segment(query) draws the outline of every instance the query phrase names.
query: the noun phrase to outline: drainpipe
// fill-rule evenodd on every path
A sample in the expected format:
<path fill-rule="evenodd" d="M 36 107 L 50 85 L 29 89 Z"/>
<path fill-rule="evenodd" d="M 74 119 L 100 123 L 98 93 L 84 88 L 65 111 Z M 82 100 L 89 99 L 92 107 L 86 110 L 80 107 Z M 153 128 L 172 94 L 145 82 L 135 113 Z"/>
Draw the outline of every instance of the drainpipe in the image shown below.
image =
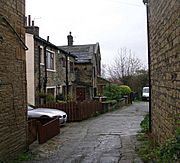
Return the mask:
<path fill-rule="evenodd" d="M 149 78 L 149 130 L 151 133 L 152 129 L 152 108 L 151 101 L 152 103 L 151 96 L 151 87 L 152 89 L 151 84 L 151 65 L 150 50 L 150 34 L 149 19 L 149 0 L 143 0 L 143 2 L 146 7 L 147 23 L 147 34 L 148 50 L 148 62 Z"/>
<path fill-rule="evenodd" d="M 67 98 L 68 98 L 69 90 L 69 84 L 68 71 L 68 55 L 66 53 L 65 57 L 66 61 L 66 88 Z M 68 100 L 68 99 L 67 99 L 67 100 Z"/>
<path fill-rule="evenodd" d="M 39 94 L 41 91 L 41 71 L 40 67 L 41 68 L 40 64 L 40 60 L 41 54 L 40 55 L 41 49 L 40 51 L 40 46 L 38 46 L 39 60 L 39 67 L 38 66 L 39 70 L 39 75 L 38 79 L 39 77 L 38 82 L 38 88 Z M 40 103 L 40 97 L 38 99 L 39 101 L 39 105 Z"/>
<path fill-rule="evenodd" d="M 47 78 L 47 58 L 46 53 L 47 45 L 45 45 L 44 48 L 44 67 L 45 71 L 44 82 L 44 93 L 46 94 Z M 47 43 L 49 43 L 49 36 L 47 36 Z M 44 102 L 45 104 L 46 102 L 46 97 Z"/>

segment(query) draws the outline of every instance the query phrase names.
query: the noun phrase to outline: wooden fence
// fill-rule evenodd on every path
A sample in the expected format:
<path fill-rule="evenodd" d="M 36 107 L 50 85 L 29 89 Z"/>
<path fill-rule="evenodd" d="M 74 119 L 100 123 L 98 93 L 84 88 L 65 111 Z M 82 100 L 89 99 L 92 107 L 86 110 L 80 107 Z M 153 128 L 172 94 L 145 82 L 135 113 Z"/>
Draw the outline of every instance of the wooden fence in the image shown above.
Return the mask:
<path fill-rule="evenodd" d="M 102 103 L 98 101 L 84 101 L 82 102 L 77 102 L 79 103 L 74 102 L 64 103 L 52 103 L 41 105 L 35 107 L 54 108 L 60 110 L 61 110 L 67 113 L 67 120 L 68 122 L 81 121 L 87 119 L 96 115 L 100 113 L 104 113 L 109 111 L 113 108 L 111 103 Z M 46 121 L 48 120 L 46 119 L 37 119 L 29 120 L 28 123 L 28 127 L 29 131 L 28 136 L 28 144 L 30 144 L 38 138 L 39 143 L 43 143 L 45 142 L 52 137 L 56 135 L 60 132 L 59 123 L 58 119 L 57 118 Z M 123 98 L 116 104 L 115 104 L 118 108 L 123 106 L 129 104 L 129 100 L 127 98 Z"/>
<path fill-rule="evenodd" d="M 28 145 L 32 144 L 32 143 L 38 139 L 39 144 L 41 144 L 45 142 L 51 138 L 59 134 L 60 132 L 59 116 L 51 119 L 29 119 L 28 122 Z"/>
<path fill-rule="evenodd" d="M 59 134 L 60 133 L 59 118 L 60 117 L 55 117 L 57 118 L 54 118 L 45 123 L 41 121 L 38 121 L 38 138 L 39 144 L 41 144 L 45 142 L 55 136 Z"/>
<path fill-rule="evenodd" d="M 29 145 L 35 141 L 37 140 L 37 123 L 36 119 L 32 119 L 28 120 L 28 145 Z"/>
<path fill-rule="evenodd" d="M 85 119 L 89 118 L 101 112 L 102 107 L 102 103 L 95 101 L 83 101 L 85 102 L 81 102 L 77 103 L 76 102 L 62 103 L 51 103 L 38 106 L 37 107 L 55 108 L 56 109 L 61 110 L 67 113 L 68 120 L 67 118 L 67 120 L 68 122 L 81 121 Z"/>

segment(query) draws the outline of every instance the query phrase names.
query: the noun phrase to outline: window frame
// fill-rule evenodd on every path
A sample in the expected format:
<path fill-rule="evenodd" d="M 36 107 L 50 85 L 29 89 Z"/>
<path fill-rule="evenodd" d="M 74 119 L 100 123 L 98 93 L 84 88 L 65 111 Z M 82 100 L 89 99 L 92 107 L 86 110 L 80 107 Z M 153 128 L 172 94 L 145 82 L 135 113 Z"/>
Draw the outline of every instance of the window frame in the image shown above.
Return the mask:
<path fill-rule="evenodd" d="M 54 95 L 52 96 L 56 97 L 56 86 L 47 86 L 46 88 L 46 92 L 48 95 L 48 89 L 54 89 Z"/>
<path fill-rule="evenodd" d="M 55 61 L 56 63 L 55 56 L 55 52 L 48 49 L 46 51 L 46 69 L 49 71 L 56 71 L 56 70 Z"/>
<path fill-rule="evenodd" d="M 62 67 L 66 67 L 66 58 L 64 57 L 61 58 L 62 63 Z"/>
<path fill-rule="evenodd" d="M 74 62 L 70 61 L 69 60 L 69 65 L 70 73 L 74 73 Z"/>
<path fill-rule="evenodd" d="M 44 59 L 44 50 L 42 45 L 39 46 L 40 58 L 40 65 L 44 65 L 45 64 Z"/>

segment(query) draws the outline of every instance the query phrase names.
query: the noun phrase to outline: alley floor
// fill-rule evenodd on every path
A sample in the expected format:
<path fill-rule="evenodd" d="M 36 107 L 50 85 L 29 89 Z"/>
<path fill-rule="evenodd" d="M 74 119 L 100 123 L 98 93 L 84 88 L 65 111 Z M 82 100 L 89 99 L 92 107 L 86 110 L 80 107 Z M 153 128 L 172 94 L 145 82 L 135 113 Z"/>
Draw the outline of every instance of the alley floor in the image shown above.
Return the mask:
<path fill-rule="evenodd" d="M 136 135 L 140 128 L 140 123 L 148 112 L 149 107 L 147 102 L 137 102 L 129 106 L 119 109 L 115 111 L 106 113 L 90 119 L 80 122 L 73 123 L 69 123 L 64 127 L 61 128 L 59 135 L 53 138 L 47 142 L 41 145 L 35 143 L 30 146 L 30 151 L 33 155 L 33 160 L 28 162 L 35 163 L 130 163 L 134 162 L 137 163 L 141 162 L 135 152 L 135 147 L 137 143 L 136 139 Z"/>

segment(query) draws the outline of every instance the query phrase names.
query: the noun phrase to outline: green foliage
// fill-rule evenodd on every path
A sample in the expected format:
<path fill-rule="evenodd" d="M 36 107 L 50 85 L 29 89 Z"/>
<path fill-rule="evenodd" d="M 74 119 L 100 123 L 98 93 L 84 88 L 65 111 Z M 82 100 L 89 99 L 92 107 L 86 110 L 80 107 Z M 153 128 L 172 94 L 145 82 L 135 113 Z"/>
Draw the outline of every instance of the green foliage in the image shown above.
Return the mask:
<path fill-rule="evenodd" d="M 131 93 L 132 91 L 130 87 L 126 85 L 122 85 L 118 87 L 120 87 L 121 94 L 123 95 L 127 95 Z"/>
<path fill-rule="evenodd" d="M 65 97 L 65 101 L 70 102 L 75 101 L 75 99 L 72 95 L 69 94 Z"/>
<path fill-rule="evenodd" d="M 110 105 L 115 105 L 117 102 L 117 100 L 107 100 L 102 103 L 110 103 Z"/>
<path fill-rule="evenodd" d="M 64 98 L 63 94 L 58 93 L 60 94 L 56 95 L 56 101 L 64 101 L 65 98 Z"/>
<path fill-rule="evenodd" d="M 174 138 L 167 140 L 164 144 L 158 145 L 153 140 L 150 135 L 149 130 L 149 115 L 146 115 L 144 119 L 140 124 L 142 129 L 141 133 L 139 133 L 138 138 L 139 141 L 141 141 L 141 144 L 137 151 L 141 158 L 146 162 L 151 161 L 159 163 L 164 162 L 179 162 L 180 160 L 180 139 L 179 135 Z M 178 132 L 179 131 L 175 132 L 178 133 Z"/>
<path fill-rule="evenodd" d="M 9 162 L 18 163 L 22 161 L 30 161 L 32 158 L 32 154 L 31 154 L 28 152 L 22 152 L 24 153 L 20 153 L 15 160 Z"/>
<path fill-rule="evenodd" d="M 47 94 L 42 92 L 41 92 L 38 94 L 40 98 L 46 98 Z"/>
<path fill-rule="evenodd" d="M 46 98 L 46 102 L 48 103 L 52 103 L 56 101 L 55 97 L 52 95 L 47 95 Z"/>
<path fill-rule="evenodd" d="M 66 101 L 65 101 L 57 100 L 57 104 L 58 103 L 64 104 L 68 102 Z"/>
<path fill-rule="evenodd" d="M 141 121 L 140 125 L 142 130 L 141 131 L 141 132 L 146 133 L 150 132 L 149 131 L 149 114 L 147 114 L 143 120 L 144 121 Z"/>
<path fill-rule="evenodd" d="M 107 85 L 104 89 L 104 94 L 107 98 L 107 100 L 117 100 L 121 98 L 122 96 L 121 95 L 121 91 L 119 86 L 114 84 L 110 84 L 112 85 Z"/>
<path fill-rule="evenodd" d="M 172 161 L 172 160 L 176 161 L 180 161 L 180 140 L 174 138 L 172 139 L 171 139 L 167 141 L 162 146 L 161 145 L 159 149 L 160 151 L 160 160 L 165 161 Z"/>
<path fill-rule="evenodd" d="M 144 69 L 137 71 L 136 73 L 131 76 L 128 77 L 124 83 L 126 85 L 131 86 L 129 87 L 133 90 L 132 91 L 136 93 L 136 99 L 141 99 L 142 92 L 142 88 L 147 85 L 148 85 L 149 81 L 148 75 L 148 71 L 146 70 L 142 70 Z"/>
<path fill-rule="evenodd" d="M 180 136 L 180 127 L 177 127 L 176 130 L 176 136 Z"/>

